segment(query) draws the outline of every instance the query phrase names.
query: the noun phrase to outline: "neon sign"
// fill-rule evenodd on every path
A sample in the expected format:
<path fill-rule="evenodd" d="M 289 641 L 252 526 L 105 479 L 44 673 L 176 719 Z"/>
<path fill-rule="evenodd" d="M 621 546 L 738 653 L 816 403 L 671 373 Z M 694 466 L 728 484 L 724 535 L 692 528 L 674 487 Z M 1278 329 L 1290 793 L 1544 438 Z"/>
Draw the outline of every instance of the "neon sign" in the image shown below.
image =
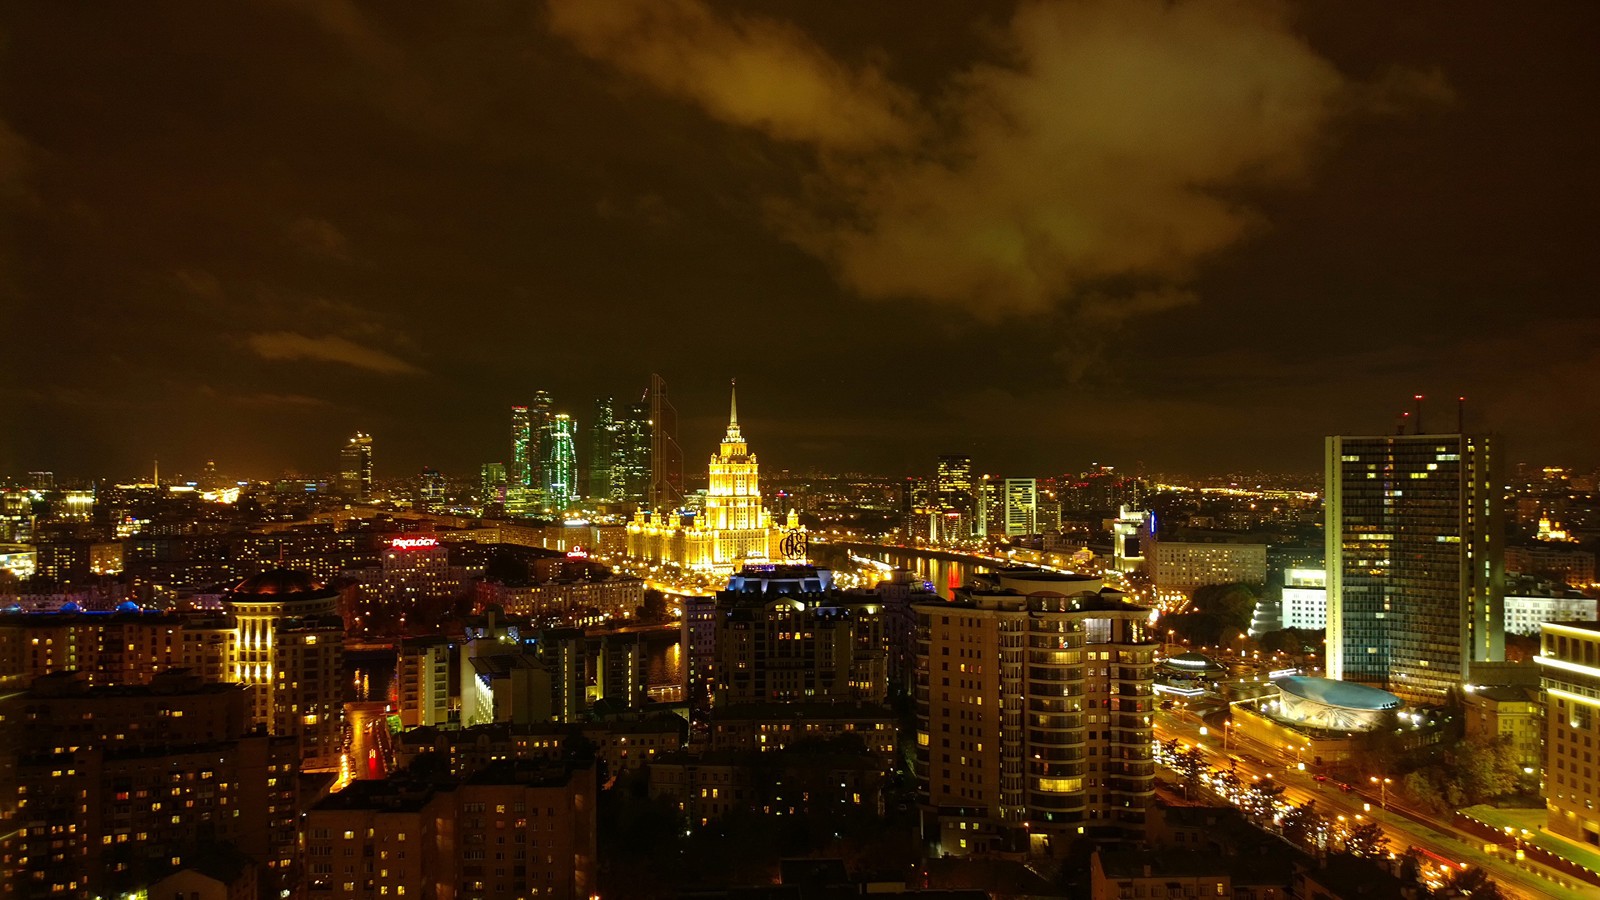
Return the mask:
<path fill-rule="evenodd" d="M 430 537 L 422 537 L 406 538 L 402 537 L 390 540 L 392 549 L 404 550 L 437 547 L 438 543 L 437 539 Z"/>
<path fill-rule="evenodd" d="M 586 559 L 589 557 L 589 552 L 580 546 L 566 552 L 566 558 L 575 560 Z"/>

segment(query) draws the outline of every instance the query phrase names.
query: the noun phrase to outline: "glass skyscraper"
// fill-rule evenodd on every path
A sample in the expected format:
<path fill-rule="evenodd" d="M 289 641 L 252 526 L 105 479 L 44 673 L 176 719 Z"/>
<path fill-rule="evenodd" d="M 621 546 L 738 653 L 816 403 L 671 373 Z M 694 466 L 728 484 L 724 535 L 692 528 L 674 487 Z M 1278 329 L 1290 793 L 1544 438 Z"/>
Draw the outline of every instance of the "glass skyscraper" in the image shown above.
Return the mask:
<path fill-rule="evenodd" d="M 1504 657 L 1503 515 L 1497 441 L 1490 436 L 1455 434 L 1404 434 L 1366 437 L 1332 436 L 1326 442 L 1327 675 L 1332 678 L 1374 685 L 1414 703 L 1439 704 L 1460 690 L 1474 661 L 1498 661 Z"/>
<path fill-rule="evenodd" d="M 567 511 L 577 503 L 578 495 L 576 487 L 577 470 L 575 445 L 576 425 L 567 413 L 559 413 L 552 417 L 542 439 L 544 455 L 542 467 L 544 504 L 550 511 L 559 514 Z"/>

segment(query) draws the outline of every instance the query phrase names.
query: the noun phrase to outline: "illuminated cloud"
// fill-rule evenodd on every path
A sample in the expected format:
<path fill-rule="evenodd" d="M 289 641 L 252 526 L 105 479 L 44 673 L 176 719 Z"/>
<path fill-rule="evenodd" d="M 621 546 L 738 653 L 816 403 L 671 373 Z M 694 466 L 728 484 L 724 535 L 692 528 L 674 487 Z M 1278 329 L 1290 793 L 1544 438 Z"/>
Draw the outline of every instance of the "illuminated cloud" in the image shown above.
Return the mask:
<path fill-rule="evenodd" d="M 1025 3 L 1014 16 L 999 47 L 1003 63 L 976 65 L 954 74 L 922 114 L 906 92 L 872 68 L 851 69 L 786 24 L 750 16 L 719 17 L 698 0 L 636 0 L 604 4 L 559 0 L 552 5 L 551 26 L 583 51 L 702 107 L 716 119 L 816 148 L 819 161 L 803 197 L 773 198 L 767 209 L 777 232 L 829 263 L 845 286 L 868 298 L 916 298 L 994 316 L 1079 307 L 1100 323 L 1180 303 L 1196 262 L 1262 228 L 1261 216 L 1231 192 L 1241 186 L 1294 182 L 1305 173 L 1312 148 L 1330 116 L 1363 103 L 1362 94 L 1295 34 L 1277 3 L 1226 0 L 1093 0 Z M 1372 93 L 1372 106 L 1411 94 L 1445 91 L 1441 83 L 1390 76 L 1402 88 Z M 1108 286 L 1130 279 L 1141 287 L 1119 291 Z M 1110 308 L 1125 295 L 1126 311 Z"/>
<path fill-rule="evenodd" d="M 699 0 L 626 0 L 598 3 L 587 0 L 552 0 L 549 9 L 550 27 L 586 54 L 618 66 L 668 92 L 694 102 L 718 120 L 761 130 L 779 139 L 812 143 L 827 149 L 850 151 L 909 144 L 916 136 L 914 97 L 874 68 L 852 68 L 837 61 L 794 26 L 757 16 L 721 18 Z"/>
<path fill-rule="evenodd" d="M 246 341 L 250 349 L 263 359 L 275 361 L 304 360 L 337 363 L 382 374 L 419 374 L 421 369 L 389 353 L 360 345 L 338 336 L 311 337 L 286 331 L 250 335 Z"/>

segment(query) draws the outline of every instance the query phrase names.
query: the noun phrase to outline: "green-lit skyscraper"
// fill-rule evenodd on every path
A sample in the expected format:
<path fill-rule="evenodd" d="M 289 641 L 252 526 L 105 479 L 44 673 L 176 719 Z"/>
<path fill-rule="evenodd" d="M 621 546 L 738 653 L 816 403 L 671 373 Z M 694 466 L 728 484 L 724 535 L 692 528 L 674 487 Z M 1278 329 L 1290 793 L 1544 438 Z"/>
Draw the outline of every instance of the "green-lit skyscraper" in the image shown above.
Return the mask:
<path fill-rule="evenodd" d="M 576 485 L 577 474 L 575 445 L 576 424 L 567 413 L 558 413 L 551 418 L 542 438 L 543 459 L 542 464 L 544 505 L 549 511 L 559 514 L 568 510 L 577 502 L 578 496 Z"/>

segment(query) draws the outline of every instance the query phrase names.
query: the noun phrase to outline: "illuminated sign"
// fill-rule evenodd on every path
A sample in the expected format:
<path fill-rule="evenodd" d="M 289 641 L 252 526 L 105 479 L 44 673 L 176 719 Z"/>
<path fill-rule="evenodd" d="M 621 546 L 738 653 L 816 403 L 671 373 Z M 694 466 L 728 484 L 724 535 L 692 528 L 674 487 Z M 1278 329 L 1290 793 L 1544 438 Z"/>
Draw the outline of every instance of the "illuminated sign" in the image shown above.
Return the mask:
<path fill-rule="evenodd" d="M 576 560 L 587 559 L 589 556 L 589 552 L 580 546 L 578 546 L 566 552 L 566 558 Z"/>
<path fill-rule="evenodd" d="M 802 560 L 806 558 L 808 549 L 808 539 L 806 533 L 798 529 L 794 529 L 787 532 L 782 539 L 780 545 L 780 552 L 786 560 Z"/>
<path fill-rule="evenodd" d="M 405 550 L 436 547 L 438 543 L 437 539 L 430 537 L 422 537 L 406 538 L 395 538 L 391 540 L 391 548 L 401 550 Z"/>

